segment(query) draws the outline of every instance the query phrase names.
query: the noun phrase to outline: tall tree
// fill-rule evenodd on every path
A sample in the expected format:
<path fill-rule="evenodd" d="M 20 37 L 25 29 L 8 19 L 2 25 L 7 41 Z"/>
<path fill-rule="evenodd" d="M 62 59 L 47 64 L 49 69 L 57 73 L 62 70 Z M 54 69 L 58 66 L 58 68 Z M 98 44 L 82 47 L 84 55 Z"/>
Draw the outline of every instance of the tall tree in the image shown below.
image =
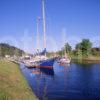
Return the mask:
<path fill-rule="evenodd" d="M 67 53 L 71 52 L 72 48 L 67 42 L 65 45 L 65 49 Z"/>
<path fill-rule="evenodd" d="M 92 44 L 89 39 L 83 39 L 82 42 L 78 43 L 76 46 L 76 51 L 80 51 L 79 50 L 81 51 L 83 56 L 89 56 L 91 54 Z"/>

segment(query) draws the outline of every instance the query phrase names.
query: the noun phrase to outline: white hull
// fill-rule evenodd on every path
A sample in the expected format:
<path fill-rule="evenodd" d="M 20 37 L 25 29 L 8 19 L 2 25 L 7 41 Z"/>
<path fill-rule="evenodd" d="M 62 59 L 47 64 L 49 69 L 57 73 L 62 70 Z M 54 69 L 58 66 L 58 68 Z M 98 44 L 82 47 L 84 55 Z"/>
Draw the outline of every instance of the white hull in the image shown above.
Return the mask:
<path fill-rule="evenodd" d="M 62 58 L 58 61 L 61 63 L 65 63 L 68 64 L 72 61 L 70 59 L 66 58 Z"/>

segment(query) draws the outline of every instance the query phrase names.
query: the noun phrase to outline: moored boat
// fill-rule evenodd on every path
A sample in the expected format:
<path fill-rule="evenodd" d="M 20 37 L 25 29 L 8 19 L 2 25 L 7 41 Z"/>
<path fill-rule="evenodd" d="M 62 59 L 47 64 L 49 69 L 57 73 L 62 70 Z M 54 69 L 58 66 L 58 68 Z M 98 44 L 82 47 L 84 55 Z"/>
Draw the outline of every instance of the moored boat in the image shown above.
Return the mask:
<path fill-rule="evenodd" d="M 40 18 L 38 18 L 37 23 L 37 47 L 38 45 L 36 56 L 34 58 L 33 60 L 32 58 L 31 67 L 35 67 L 33 66 L 40 68 L 44 68 L 53 69 L 54 59 L 55 58 L 48 58 L 46 54 L 47 53 L 46 50 L 46 21 L 45 8 L 45 4 L 44 0 L 42 0 L 42 5 L 43 15 L 43 19 L 42 17 L 43 21 L 43 26 L 44 40 L 44 49 L 41 53 L 39 47 L 40 47 L 39 44 L 40 44 L 39 41 L 40 43 L 39 39 L 40 41 L 39 36 L 39 26 Z"/>
<path fill-rule="evenodd" d="M 55 60 L 54 59 L 54 58 L 51 59 L 43 60 L 39 62 L 40 69 L 41 68 L 53 69 L 53 65 Z"/>
<path fill-rule="evenodd" d="M 69 64 L 71 61 L 71 59 L 69 58 L 62 57 L 59 61 L 59 63 L 64 63 Z"/>

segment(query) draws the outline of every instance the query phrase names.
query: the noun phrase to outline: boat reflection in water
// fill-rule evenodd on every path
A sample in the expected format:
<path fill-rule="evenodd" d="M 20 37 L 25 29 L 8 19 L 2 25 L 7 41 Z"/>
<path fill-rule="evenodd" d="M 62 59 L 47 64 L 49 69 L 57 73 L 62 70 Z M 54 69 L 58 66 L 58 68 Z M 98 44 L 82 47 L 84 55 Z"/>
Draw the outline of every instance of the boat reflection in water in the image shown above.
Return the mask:
<path fill-rule="evenodd" d="M 52 69 L 43 68 L 39 67 L 41 68 L 36 68 L 30 69 L 31 73 L 32 74 L 36 75 L 43 74 L 47 75 L 54 76 L 54 70 Z"/>
<path fill-rule="evenodd" d="M 31 74 L 38 75 L 42 73 L 38 70 L 33 70 L 32 69 Z"/>
<path fill-rule="evenodd" d="M 40 71 L 45 74 L 48 75 L 54 76 L 54 71 L 55 70 L 51 69 L 40 68 Z"/>
<path fill-rule="evenodd" d="M 67 63 L 59 63 L 59 66 L 68 67 L 71 65 Z"/>

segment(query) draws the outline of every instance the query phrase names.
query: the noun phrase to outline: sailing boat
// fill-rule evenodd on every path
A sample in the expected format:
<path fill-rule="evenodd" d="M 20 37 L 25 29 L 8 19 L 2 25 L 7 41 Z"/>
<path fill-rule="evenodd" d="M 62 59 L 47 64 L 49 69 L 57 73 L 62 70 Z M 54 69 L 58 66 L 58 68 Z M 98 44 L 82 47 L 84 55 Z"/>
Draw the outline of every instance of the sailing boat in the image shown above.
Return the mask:
<path fill-rule="evenodd" d="M 53 69 L 54 59 L 54 58 L 49 59 L 48 57 L 47 59 L 46 52 L 47 54 L 46 47 L 46 23 L 45 10 L 45 4 L 44 0 L 42 0 L 42 4 L 43 10 L 42 8 L 43 12 L 43 25 L 44 39 L 44 50 L 43 51 L 39 53 L 39 55 L 41 58 L 42 59 L 38 62 L 40 67 L 40 68 L 44 68 Z"/>
<path fill-rule="evenodd" d="M 64 53 L 64 57 L 62 57 L 59 61 L 60 64 L 70 64 L 71 60 L 70 56 L 69 58 L 66 52 L 66 48 L 65 46 Z M 62 51 L 63 53 L 63 50 Z"/>

